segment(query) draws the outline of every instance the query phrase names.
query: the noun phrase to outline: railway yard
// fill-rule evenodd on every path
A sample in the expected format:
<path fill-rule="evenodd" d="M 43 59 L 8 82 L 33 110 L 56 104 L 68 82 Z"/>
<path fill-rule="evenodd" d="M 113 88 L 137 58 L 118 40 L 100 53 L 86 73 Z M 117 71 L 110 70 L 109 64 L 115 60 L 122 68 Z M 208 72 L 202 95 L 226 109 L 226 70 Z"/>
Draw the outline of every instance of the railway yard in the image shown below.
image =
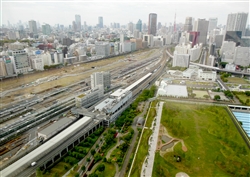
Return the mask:
<path fill-rule="evenodd" d="M 111 90 L 117 88 L 123 88 L 131 84 L 148 73 L 154 73 L 161 68 L 161 72 L 157 72 L 157 77 L 163 72 L 167 57 L 164 55 L 163 48 L 154 49 L 139 51 L 131 54 L 93 62 L 81 63 L 57 69 L 26 75 L 16 78 L 5 80 L 1 82 L 0 128 L 0 142 L 1 146 L 0 151 L 0 167 L 5 167 L 17 160 L 24 154 L 29 152 L 39 146 L 39 141 L 37 138 L 37 132 L 41 130 L 67 114 L 70 114 L 70 109 L 75 106 L 75 97 L 84 92 L 90 90 L 90 75 L 95 72 L 106 71 L 110 71 L 111 75 L 111 81 L 112 85 Z M 148 86 L 148 83 L 133 91 L 136 93 Z M 157 79 L 156 75 L 153 80 Z M 106 94 L 111 91 L 109 89 Z"/>

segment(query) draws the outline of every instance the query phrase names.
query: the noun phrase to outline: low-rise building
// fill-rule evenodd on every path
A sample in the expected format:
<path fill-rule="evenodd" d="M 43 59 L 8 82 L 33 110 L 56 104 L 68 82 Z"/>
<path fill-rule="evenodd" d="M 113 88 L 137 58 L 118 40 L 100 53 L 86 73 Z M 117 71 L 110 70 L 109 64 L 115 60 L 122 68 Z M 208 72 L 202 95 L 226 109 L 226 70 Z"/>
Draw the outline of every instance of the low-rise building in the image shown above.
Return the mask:
<path fill-rule="evenodd" d="M 199 69 L 198 72 L 198 79 L 202 80 L 211 81 L 216 81 L 217 75 L 218 74 L 214 71 L 204 71 L 201 69 Z"/>
<path fill-rule="evenodd" d="M 229 64 L 226 64 L 225 68 L 226 70 L 235 71 L 236 69 L 236 65 L 232 63 L 227 63 Z"/>
<path fill-rule="evenodd" d="M 89 93 L 83 93 L 75 97 L 75 99 L 76 107 L 80 108 L 81 107 L 87 108 L 95 104 L 96 103 L 102 98 L 104 94 L 104 90 L 102 86 L 98 86 L 98 88 L 96 88 Z"/>
<path fill-rule="evenodd" d="M 109 43 L 101 43 L 99 42 L 95 44 L 96 55 L 97 55 L 105 57 L 110 55 L 110 47 Z"/>

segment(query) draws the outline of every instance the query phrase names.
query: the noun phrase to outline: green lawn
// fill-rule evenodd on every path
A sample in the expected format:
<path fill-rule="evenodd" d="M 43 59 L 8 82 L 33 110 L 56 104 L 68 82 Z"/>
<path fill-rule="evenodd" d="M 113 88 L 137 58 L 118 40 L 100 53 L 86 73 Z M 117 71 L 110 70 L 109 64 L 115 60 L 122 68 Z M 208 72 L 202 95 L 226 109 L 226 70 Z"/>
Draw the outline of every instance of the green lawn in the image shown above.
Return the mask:
<path fill-rule="evenodd" d="M 63 162 L 64 161 L 61 161 L 52 168 L 51 167 L 50 173 L 46 173 L 42 176 L 45 177 L 51 177 L 52 173 L 54 176 L 57 174 L 57 176 L 62 176 L 71 168 L 73 167 L 67 163 Z M 66 170 L 65 168 L 67 165 L 68 169 Z"/>
<path fill-rule="evenodd" d="M 248 96 L 243 93 L 232 92 L 239 98 L 237 99 L 241 100 L 241 102 L 248 106 L 250 106 L 250 102 L 246 103 L 247 99 L 249 99 L 250 101 L 250 96 Z"/>
<path fill-rule="evenodd" d="M 132 169 L 131 173 L 131 177 L 136 177 L 140 176 L 141 171 L 142 167 L 142 165 L 145 159 L 148 152 L 148 140 L 151 134 L 152 134 L 152 130 L 150 129 L 144 129 L 144 130 L 139 147 L 138 151 L 136 155 L 134 163 Z"/>
<path fill-rule="evenodd" d="M 248 84 L 250 83 L 245 80 L 246 79 L 235 77 L 228 77 L 227 80 L 228 78 L 228 83 L 232 83 L 243 84 Z"/>
<path fill-rule="evenodd" d="M 145 124 L 145 127 L 149 127 L 150 128 L 152 124 L 152 120 L 153 122 L 155 115 L 156 117 L 156 109 L 157 108 L 153 107 L 151 108 L 150 108 L 148 116 L 147 121 Z"/>
<path fill-rule="evenodd" d="M 163 158 L 157 152 L 155 159 L 153 173 L 153 177 L 164 176 L 175 176 L 176 173 L 181 171 L 185 172 L 190 176 L 201 176 L 205 177 L 218 176 L 250 176 L 249 168 L 250 164 L 249 158 L 250 154 L 249 150 L 234 125 L 224 107 L 208 106 L 174 103 L 168 103 L 164 105 L 161 122 L 168 130 L 169 134 L 177 138 L 182 138 L 187 148 L 187 152 L 182 151 L 180 142 L 174 147 L 174 152 L 166 153 Z M 182 159 L 181 163 L 174 160 L 174 155 L 179 155 Z M 173 124 L 176 126 L 168 126 Z"/>

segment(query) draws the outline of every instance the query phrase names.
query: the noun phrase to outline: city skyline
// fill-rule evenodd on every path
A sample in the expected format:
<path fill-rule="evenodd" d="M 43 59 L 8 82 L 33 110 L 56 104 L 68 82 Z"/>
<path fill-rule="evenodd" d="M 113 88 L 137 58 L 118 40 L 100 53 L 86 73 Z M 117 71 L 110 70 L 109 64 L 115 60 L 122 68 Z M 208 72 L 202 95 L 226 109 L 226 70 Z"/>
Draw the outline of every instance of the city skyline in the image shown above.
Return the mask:
<path fill-rule="evenodd" d="M 2 19 L 1 23 L 7 25 L 8 21 L 12 24 L 16 24 L 20 20 L 23 22 L 27 22 L 31 20 L 39 21 L 40 24 L 46 23 L 51 25 L 58 24 L 66 25 L 67 26 L 72 24 L 76 14 L 81 15 L 81 24 L 86 21 L 88 25 L 94 26 L 98 24 L 98 17 L 103 16 L 104 25 L 108 26 L 112 23 L 116 22 L 126 26 L 129 22 L 137 23 L 138 19 L 142 19 L 142 23 L 148 23 L 148 15 L 151 13 L 157 13 L 157 21 L 168 26 L 171 22 L 173 26 L 175 13 L 176 13 L 176 24 L 180 23 L 184 24 L 186 17 L 200 18 L 204 18 L 207 20 L 210 18 L 218 18 L 218 24 L 226 25 L 228 14 L 233 13 L 244 12 L 249 13 L 249 1 L 205 1 L 201 2 L 195 1 L 168 1 L 164 2 L 160 1 L 153 2 L 147 1 L 143 2 L 139 1 L 132 2 L 128 1 L 124 2 L 102 1 L 60 1 L 43 1 L 45 2 L 37 1 L 36 2 L 30 1 L 12 1 L 2 0 Z M 249 18 L 247 23 L 249 25 Z"/>

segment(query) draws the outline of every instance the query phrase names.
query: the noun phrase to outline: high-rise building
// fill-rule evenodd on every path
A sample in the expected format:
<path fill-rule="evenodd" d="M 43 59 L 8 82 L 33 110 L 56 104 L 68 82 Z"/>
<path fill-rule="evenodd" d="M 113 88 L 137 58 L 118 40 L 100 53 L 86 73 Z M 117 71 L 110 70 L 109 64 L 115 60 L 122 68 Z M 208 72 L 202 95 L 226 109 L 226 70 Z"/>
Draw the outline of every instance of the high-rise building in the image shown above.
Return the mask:
<path fill-rule="evenodd" d="M 210 32 L 214 29 L 216 29 L 217 25 L 217 23 L 218 19 L 216 18 L 209 18 L 208 32 Z"/>
<path fill-rule="evenodd" d="M 124 34 L 122 34 L 124 33 L 120 34 L 120 43 L 124 43 Z"/>
<path fill-rule="evenodd" d="M 46 24 L 42 25 L 42 31 L 44 35 L 50 35 L 51 33 L 51 29 L 49 24 Z"/>
<path fill-rule="evenodd" d="M 244 12 L 240 13 L 228 14 L 226 29 L 226 31 L 242 31 L 242 35 L 244 36 L 245 34 L 246 26 L 248 15 L 248 13 L 245 13 Z"/>
<path fill-rule="evenodd" d="M 142 21 L 139 19 L 136 25 L 136 29 L 140 32 L 142 31 Z"/>
<path fill-rule="evenodd" d="M 79 31 L 81 31 L 81 16 L 79 15 L 75 15 L 75 16 L 76 30 Z"/>
<path fill-rule="evenodd" d="M 132 34 L 133 32 L 133 28 L 134 26 L 132 22 L 128 23 L 128 29 Z"/>
<path fill-rule="evenodd" d="M 196 21 L 195 22 L 193 30 L 194 29 L 193 31 L 199 32 L 198 41 L 198 43 L 206 44 L 207 42 L 207 37 L 208 27 L 209 21 L 208 21 L 204 19 L 199 19 Z"/>
<path fill-rule="evenodd" d="M 29 22 L 29 28 L 30 32 L 34 33 L 32 34 L 37 34 L 37 28 L 36 21 L 32 20 L 30 21 Z"/>
<path fill-rule="evenodd" d="M 193 27 L 192 23 L 192 19 L 193 21 L 192 17 L 186 17 L 185 23 L 184 26 L 184 31 L 190 32 L 190 30 L 191 32 Z"/>
<path fill-rule="evenodd" d="M 161 29 L 162 25 L 161 22 L 158 22 L 158 29 L 157 27 L 158 30 Z"/>
<path fill-rule="evenodd" d="M 75 21 L 72 21 L 72 29 L 73 31 L 77 31 L 77 26 Z"/>
<path fill-rule="evenodd" d="M 148 27 L 148 34 L 156 35 L 157 20 L 157 14 L 153 13 L 151 13 L 149 14 Z"/>
<path fill-rule="evenodd" d="M 24 51 L 26 50 L 18 50 L 16 51 L 12 51 L 12 56 L 10 56 L 11 59 L 14 65 L 14 69 L 16 74 L 25 73 L 26 73 L 31 69 L 30 66 L 29 60 L 28 58 L 28 54 Z"/>
<path fill-rule="evenodd" d="M 96 72 L 92 74 L 91 75 L 91 89 L 93 90 L 99 86 L 99 85 L 103 85 L 103 87 L 104 89 L 109 88 L 110 88 L 111 84 L 111 77 L 110 72 Z"/>
<path fill-rule="evenodd" d="M 103 28 L 103 17 L 98 17 L 98 24 L 99 28 Z"/>

